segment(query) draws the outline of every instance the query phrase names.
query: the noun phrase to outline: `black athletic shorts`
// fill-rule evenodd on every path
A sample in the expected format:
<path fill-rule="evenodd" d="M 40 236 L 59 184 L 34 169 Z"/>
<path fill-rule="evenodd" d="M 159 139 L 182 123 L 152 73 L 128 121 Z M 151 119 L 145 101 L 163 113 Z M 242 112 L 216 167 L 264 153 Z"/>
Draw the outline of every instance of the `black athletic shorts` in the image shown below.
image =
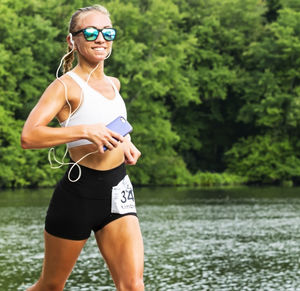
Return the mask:
<path fill-rule="evenodd" d="M 112 189 L 122 181 L 126 175 L 125 163 L 119 166 L 109 170 L 101 171 L 88 168 L 80 165 L 82 173 L 80 179 L 76 182 L 70 182 L 68 178 L 68 169 L 63 177 L 57 185 L 50 202 L 45 221 L 45 229 L 48 233 L 58 237 L 74 240 L 82 240 L 87 239 L 90 235 L 92 230 L 96 232 L 112 221 L 126 215 L 136 215 L 135 206 L 133 211 L 129 209 L 127 212 L 122 214 L 112 213 L 111 209 L 112 205 Z M 75 166 L 72 170 L 70 175 L 72 180 L 78 178 L 78 168 Z M 134 201 L 133 191 L 129 191 L 130 197 Z"/>

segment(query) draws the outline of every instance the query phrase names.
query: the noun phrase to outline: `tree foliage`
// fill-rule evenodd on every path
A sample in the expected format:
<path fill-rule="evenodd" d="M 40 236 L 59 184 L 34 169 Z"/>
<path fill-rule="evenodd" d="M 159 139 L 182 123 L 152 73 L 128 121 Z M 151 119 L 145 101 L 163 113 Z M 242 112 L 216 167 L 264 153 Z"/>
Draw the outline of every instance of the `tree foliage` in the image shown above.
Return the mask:
<path fill-rule="evenodd" d="M 121 93 L 127 105 L 128 117 L 134 128 L 133 141 L 142 152 L 138 166 L 129 168 L 133 182 L 142 185 L 156 184 L 165 185 L 219 185 L 250 182 L 273 183 L 289 180 L 297 182 L 300 176 L 299 154 L 300 90 L 300 8 L 299 1 L 289 0 L 264 1 L 260 0 L 147 0 L 113 0 L 101 2 L 109 9 L 118 36 L 114 44 L 112 57 L 106 63 L 106 73 L 118 77 L 122 84 Z M 43 91 L 54 78 L 59 61 L 66 48 L 65 40 L 69 18 L 77 8 L 93 4 L 83 0 L 61 1 L 59 6 L 56 0 L 36 1 L 2 0 L 0 6 L 0 144 L 0 187 L 49 186 L 54 185 L 63 170 L 50 170 L 47 159 L 47 149 L 27 151 L 21 149 L 19 143 L 20 134 L 24 121 Z M 64 148 L 58 148 L 58 154 L 62 154 Z"/>

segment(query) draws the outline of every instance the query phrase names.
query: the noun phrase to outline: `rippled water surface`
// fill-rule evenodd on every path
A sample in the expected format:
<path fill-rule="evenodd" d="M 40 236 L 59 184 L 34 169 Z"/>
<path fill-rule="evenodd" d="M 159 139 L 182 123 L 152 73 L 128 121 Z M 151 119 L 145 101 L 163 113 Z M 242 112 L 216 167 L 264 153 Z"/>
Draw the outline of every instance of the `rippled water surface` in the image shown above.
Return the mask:
<path fill-rule="evenodd" d="M 147 291 L 247 290 L 300 290 L 300 188 L 246 188 L 222 189 L 154 188 L 136 188 L 135 193 L 145 247 L 145 283 Z M 45 213 L 52 191 L 48 189 L 36 190 L 0 191 L 0 291 L 24 290 L 39 277 L 43 258 L 43 225 Z M 104 262 L 99 253 L 92 235 L 83 250 L 64 290 L 75 291 L 115 290 Z"/>

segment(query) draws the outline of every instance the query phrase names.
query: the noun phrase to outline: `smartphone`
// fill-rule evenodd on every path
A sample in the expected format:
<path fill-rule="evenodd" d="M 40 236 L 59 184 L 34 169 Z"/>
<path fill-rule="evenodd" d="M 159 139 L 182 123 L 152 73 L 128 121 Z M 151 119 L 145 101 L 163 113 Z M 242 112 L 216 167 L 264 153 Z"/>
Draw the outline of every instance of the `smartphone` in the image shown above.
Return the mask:
<path fill-rule="evenodd" d="M 122 116 L 120 116 L 105 126 L 108 128 L 113 131 L 118 133 L 123 136 L 124 136 L 132 131 L 133 129 L 129 122 Z M 107 149 L 104 145 L 104 151 L 108 150 Z"/>

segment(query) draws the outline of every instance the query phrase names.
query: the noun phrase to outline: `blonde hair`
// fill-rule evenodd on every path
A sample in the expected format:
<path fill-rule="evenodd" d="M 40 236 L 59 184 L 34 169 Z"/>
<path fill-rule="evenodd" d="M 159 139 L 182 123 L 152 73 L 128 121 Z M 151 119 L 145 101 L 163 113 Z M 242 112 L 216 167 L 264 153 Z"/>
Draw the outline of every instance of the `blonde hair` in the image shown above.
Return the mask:
<path fill-rule="evenodd" d="M 93 11 L 97 11 L 109 17 L 110 17 L 110 15 L 108 11 L 104 6 L 96 4 L 96 5 L 80 8 L 72 15 L 69 24 L 69 33 L 74 33 L 79 19 L 82 14 Z M 75 58 L 74 55 L 74 49 L 73 52 L 66 56 L 64 60 L 63 67 L 63 72 L 64 74 L 72 69 L 73 65 L 73 62 Z M 68 53 L 72 50 L 68 45 L 67 49 L 67 53 Z"/>

